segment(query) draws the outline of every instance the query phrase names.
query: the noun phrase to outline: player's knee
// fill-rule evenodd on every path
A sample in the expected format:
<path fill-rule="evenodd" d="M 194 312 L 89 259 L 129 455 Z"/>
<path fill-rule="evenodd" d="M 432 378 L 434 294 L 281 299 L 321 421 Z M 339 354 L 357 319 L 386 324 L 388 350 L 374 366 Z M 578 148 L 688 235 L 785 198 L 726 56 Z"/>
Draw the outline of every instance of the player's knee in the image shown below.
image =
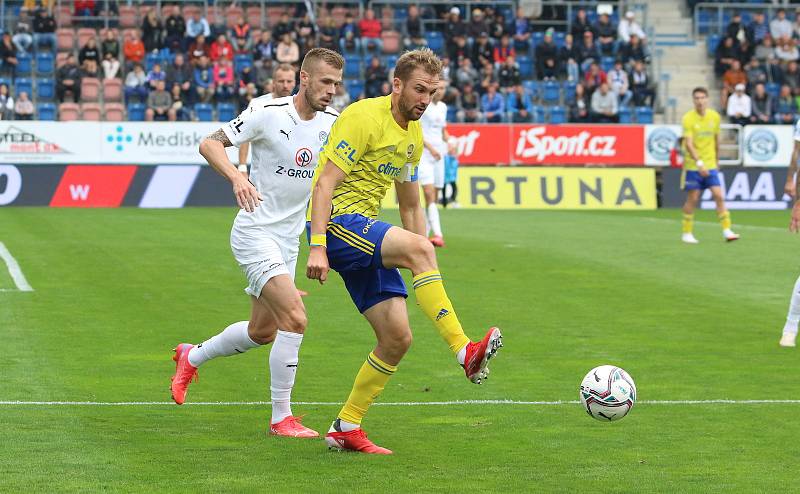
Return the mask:
<path fill-rule="evenodd" d="M 418 270 L 426 270 L 435 269 L 436 259 L 434 248 L 430 241 L 426 238 L 422 236 L 417 236 L 413 250 L 413 263 Z"/>
<path fill-rule="evenodd" d="M 272 325 L 260 324 L 257 322 L 250 321 L 248 328 L 248 336 L 256 343 L 260 345 L 265 345 L 273 342 L 276 336 L 277 328 Z"/>
<path fill-rule="evenodd" d="M 305 311 L 301 305 L 288 311 L 285 322 L 282 326 L 283 330 L 295 333 L 303 333 L 307 325 L 307 317 Z"/>

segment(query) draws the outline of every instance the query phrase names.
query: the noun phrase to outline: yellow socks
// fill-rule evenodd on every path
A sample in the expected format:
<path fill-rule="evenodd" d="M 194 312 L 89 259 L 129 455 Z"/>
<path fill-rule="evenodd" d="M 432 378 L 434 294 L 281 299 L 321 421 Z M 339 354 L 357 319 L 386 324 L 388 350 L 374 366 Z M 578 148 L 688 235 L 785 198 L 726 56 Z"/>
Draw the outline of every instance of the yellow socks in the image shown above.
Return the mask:
<path fill-rule="evenodd" d="M 418 303 L 428 318 L 433 322 L 439 333 L 452 350 L 456 354 L 471 341 L 466 336 L 443 286 L 442 277 L 438 270 L 422 272 L 413 278 L 413 287 L 415 291 Z"/>
<path fill-rule="evenodd" d="M 346 402 L 338 416 L 341 420 L 354 424 L 360 424 L 370 405 L 381 393 L 389 379 L 396 372 L 397 367 L 386 363 L 379 359 L 373 352 L 369 355 L 356 376 L 352 390 Z"/>
<path fill-rule="evenodd" d="M 693 229 L 694 214 L 688 214 L 684 213 L 682 221 L 682 233 L 686 234 L 688 233 L 692 233 Z"/>
<path fill-rule="evenodd" d="M 730 213 L 726 210 L 725 212 L 718 215 L 719 220 L 723 230 L 728 230 L 731 228 L 732 224 Z"/>

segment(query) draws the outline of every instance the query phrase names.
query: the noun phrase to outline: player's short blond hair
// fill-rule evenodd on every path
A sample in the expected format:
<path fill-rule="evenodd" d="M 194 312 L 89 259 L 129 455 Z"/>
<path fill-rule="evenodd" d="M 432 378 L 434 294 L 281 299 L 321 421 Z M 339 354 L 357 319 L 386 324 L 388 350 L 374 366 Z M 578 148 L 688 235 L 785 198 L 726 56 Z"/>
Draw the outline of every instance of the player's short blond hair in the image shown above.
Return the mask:
<path fill-rule="evenodd" d="M 330 49 L 317 47 L 308 51 L 304 58 L 300 69 L 311 74 L 316 63 L 320 61 L 336 69 L 343 69 L 345 61 L 340 54 Z"/>
<path fill-rule="evenodd" d="M 421 48 L 414 50 L 405 52 L 398 60 L 395 67 L 394 76 L 404 82 L 407 81 L 415 69 L 420 68 L 430 75 L 440 76 L 442 72 L 442 62 L 436 54 L 429 48 Z"/>
<path fill-rule="evenodd" d="M 277 76 L 278 71 L 286 72 L 290 72 L 294 74 L 296 72 L 294 67 L 290 64 L 286 63 L 281 63 L 276 66 L 275 67 L 273 71 L 273 78 L 274 80 Z"/>

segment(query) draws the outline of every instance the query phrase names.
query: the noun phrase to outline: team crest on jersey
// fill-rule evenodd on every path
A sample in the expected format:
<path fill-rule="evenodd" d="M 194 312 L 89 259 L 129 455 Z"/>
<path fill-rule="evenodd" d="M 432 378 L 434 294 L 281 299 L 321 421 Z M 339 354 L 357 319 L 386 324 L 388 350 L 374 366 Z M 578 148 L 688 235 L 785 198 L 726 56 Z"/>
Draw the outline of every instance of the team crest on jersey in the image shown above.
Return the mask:
<path fill-rule="evenodd" d="M 313 159 L 313 154 L 311 150 L 305 147 L 297 150 L 295 157 L 295 162 L 297 166 L 302 167 L 306 167 L 310 165 Z"/>
<path fill-rule="evenodd" d="M 412 143 L 413 144 L 409 144 L 406 154 L 407 154 L 407 158 L 410 159 L 412 156 L 414 152 L 414 144 Z"/>
<path fill-rule="evenodd" d="M 319 140 L 320 142 L 325 144 L 327 143 L 328 133 L 324 131 L 321 131 L 319 134 Z"/>

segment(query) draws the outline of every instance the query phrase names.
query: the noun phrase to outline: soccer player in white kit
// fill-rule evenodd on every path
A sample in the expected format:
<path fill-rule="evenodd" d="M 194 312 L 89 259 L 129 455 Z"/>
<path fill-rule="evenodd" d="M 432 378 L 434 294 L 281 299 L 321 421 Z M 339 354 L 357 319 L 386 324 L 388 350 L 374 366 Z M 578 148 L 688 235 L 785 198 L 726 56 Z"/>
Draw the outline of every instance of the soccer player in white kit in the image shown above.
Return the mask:
<path fill-rule="evenodd" d="M 316 47 L 307 53 L 301 68 L 299 92 L 295 95 L 274 99 L 261 106 L 247 109 L 221 129 L 204 139 L 199 151 L 213 168 L 231 182 L 240 210 L 234 222 L 230 238 L 233 255 L 248 280 L 246 291 L 252 298 L 251 319 L 231 324 L 220 333 L 196 346 L 186 343 L 179 344 L 175 350 L 176 372 L 172 379 L 171 392 L 175 403 L 183 404 L 189 383 L 196 375 L 199 366 L 216 357 L 234 355 L 273 342 L 269 358 L 272 410 L 270 433 L 274 435 L 301 437 L 318 437 L 317 432 L 302 425 L 291 412 L 290 399 L 298 362 L 299 349 L 307 322 L 305 308 L 294 283 L 294 276 L 299 247 L 299 236 L 305 225 L 305 214 L 319 152 L 338 113 L 328 106 L 341 80 L 344 61 L 336 52 Z M 227 157 L 224 147 L 240 145 L 251 141 L 253 148 L 253 164 L 249 180 L 240 173 Z"/>
<path fill-rule="evenodd" d="M 800 156 L 800 120 L 795 123 L 793 137 L 794 147 L 788 169 L 785 188 L 785 192 L 793 197 L 795 201 L 792 209 L 791 216 L 790 231 L 796 233 L 800 230 L 800 201 L 797 197 L 797 192 L 800 188 L 795 180 L 800 179 L 800 174 L 797 174 L 798 167 L 797 163 Z M 798 277 L 792 292 L 787 318 L 779 344 L 783 347 L 795 347 L 798 330 L 798 325 L 800 322 L 800 277 Z"/>
<path fill-rule="evenodd" d="M 430 242 L 437 247 L 445 247 L 437 203 L 439 191 L 444 188 L 444 158 L 447 151 L 447 143 L 448 135 L 446 130 L 447 118 L 447 106 L 442 100 L 446 86 L 445 81 L 440 81 L 431 102 L 420 119 L 423 135 L 423 152 L 418 169 L 418 179 L 423 189 L 426 205 L 426 221 Z"/>

